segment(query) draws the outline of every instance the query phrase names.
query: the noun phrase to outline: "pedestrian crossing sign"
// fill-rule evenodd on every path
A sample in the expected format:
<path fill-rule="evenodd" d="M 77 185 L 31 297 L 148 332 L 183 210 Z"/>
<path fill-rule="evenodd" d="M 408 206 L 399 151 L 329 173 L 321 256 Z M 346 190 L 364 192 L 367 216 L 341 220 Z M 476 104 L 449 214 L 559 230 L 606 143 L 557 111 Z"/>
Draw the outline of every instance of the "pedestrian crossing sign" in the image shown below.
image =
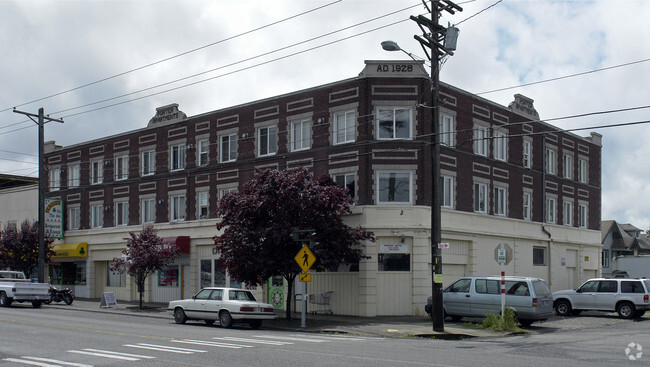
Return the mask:
<path fill-rule="evenodd" d="M 309 247 L 305 244 L 294 258 L 294 259 L 301 269 L 306 273 L 311 267 L 314 263 L 316 259 L 312 252 L 310 251 Z"/>

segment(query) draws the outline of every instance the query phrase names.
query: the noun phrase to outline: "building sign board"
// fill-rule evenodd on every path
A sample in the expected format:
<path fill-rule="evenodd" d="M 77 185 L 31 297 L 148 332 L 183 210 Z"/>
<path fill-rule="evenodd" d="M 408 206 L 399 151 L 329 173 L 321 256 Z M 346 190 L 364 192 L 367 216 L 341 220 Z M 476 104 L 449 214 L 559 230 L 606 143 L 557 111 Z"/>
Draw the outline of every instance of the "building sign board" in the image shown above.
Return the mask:
<path fill-rule="evenodd" d="M 59 239 L 63 238 L 63 201 L 60 199 L 52 199 L 44 198 L 45 214 L 44 226 L 45 230 L 45 235 L 54 238 Z"/>

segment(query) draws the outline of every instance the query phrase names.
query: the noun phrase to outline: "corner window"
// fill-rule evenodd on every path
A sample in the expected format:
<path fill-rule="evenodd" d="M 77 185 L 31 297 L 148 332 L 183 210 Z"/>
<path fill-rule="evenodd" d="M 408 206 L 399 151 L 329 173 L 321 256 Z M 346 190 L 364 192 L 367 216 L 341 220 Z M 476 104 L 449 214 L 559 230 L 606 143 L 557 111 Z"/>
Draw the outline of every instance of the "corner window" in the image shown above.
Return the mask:
<path fill-rule="evenodd" d="M 546 248 L 542 247 L 533 247 L 533 265 L 536 266 L 545 266 L 546 264 Z"/>
<path fill-rule="evenodd" d="M 128 178 L 128 156 L 126 155 L 124 156 L 120 156 L 115 158 L 115 168 L 114 166 L 115 174 L 115 180 L 124 180 Z"/>
<path fill-rule="evenodd" d="M 76 164 L 68 166 L 68 188 L 77 187 L 80 185 L 80 166 L 79 164 Z"/>
<path fill-rule="evenodd" d="M 411 117 L 412 113 L 410 108 L 393 108 L 379 107 L 377 110 L 377 123 L 378 139 L 382 140 L 395 139 L 411 139 Z"/>
<path fill-rule="evenodd" d="M 237 143 L 236 134 L 231 134 L 227 135 L 220 136 L 220 159 L 221 163 L 230 162 L 235 161 L 237 157 Z"/>
<path fill-rule="evenodd" d="M 209 141 L 206 139 L 202 139 L 204 140 L 199 140 L 197 144 L 197 165 L 200 166 L 205 166 L 208 164 L 209 156 Z"/>
<path fill-rule="evenodd" d="M 170 221 L 181 221 L 185 219 L 185 195 L 175 195 L 170 197 Z"/>
<path fill-rule="evenodd" d="M 258 128 L 258 156 L 266 156 L 276 154 L 277 150 L 277 129 L 275 126 Z"/>
<path fill-rule="evenodd" d="M 348 111 L 344 112 L 338 112 L 334 114 L 334 144 L 339 144 L 351 142 L 355 141 L 356 121 L 356 115 L 355 111 Z"/>
<path fill-rule="evenodd" d="M 478 213 L 487 213 L 487 185 L 483 183 L 474 183 L 474 211 Z"/>
<path fill-rule="evenodd" d="M 151 175 L 155 173 L 155 150 L 149 150 L 141 152 L 141 175 L 144 176 Z"/>
<path fill-rule="evenodd" d="M 90 180 L 91 184 L 101 184 L 103 181 L 103 160 L 95 160 L 90 162 L 90 172 L 91 178 Z"/>
<path fill-rule="evenodd" d="M 291 123 L 291 151 L 305 150 L 310 148 L 311 140 L 311 120 L 302 120 L 300 121 L 295 121 Z"/>
<path fill-rule="evenodd" d="M 378 202 L 383 203 L 398 204 L 396 203 L 411 204 L 411 173 L 389 172 L 391 173 L 378 173 L 378 185 L 377 189 L 378 193 Z"/>
<path fill-rule="evenodd" d="M 181 170 L 185 168 L 184 164 L 185 164 L 185 144 L 179 144 L 170 147 L 170 171 L 176 171 Z"/>
<path fill-rule="evenodd" d="M 127 200 L 122 202 L 116 202 L 115 205 L 115 225 L 117 226 L 121 226 L 128 225 L 128 204 Z"/>

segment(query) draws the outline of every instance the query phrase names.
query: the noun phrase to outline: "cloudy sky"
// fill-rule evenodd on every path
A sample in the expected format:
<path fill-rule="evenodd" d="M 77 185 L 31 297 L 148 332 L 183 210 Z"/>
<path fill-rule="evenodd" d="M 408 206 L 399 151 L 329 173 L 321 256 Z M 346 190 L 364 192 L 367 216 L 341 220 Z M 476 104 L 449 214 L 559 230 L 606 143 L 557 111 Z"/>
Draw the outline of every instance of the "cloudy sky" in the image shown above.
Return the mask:
<path fill-rule="evenodd" d="M 64 146 L 144 127 L 159 106 L 176 103 L 188 116 L 356 76 L 363 68 L 365 60 L 409 58 L 404 53 L 382 51 L 380 41 L 393 40 L 417 57 L 425 57 L 413 35 L 422 32 L 408 16 L 427 13 L 420 0 L 298 0 L 68 1 L 0 0 L 0 173 L 35 176 L 37 172 L 37 129 L 34 123 L 11 109 L 35 113 L 43 106 L 46 114 L 65 120 L 64 124 L 53 122 L 46 124 L 45 138 Z M 506 106 L 517 92 L 532 98 L 540 117 L 561 128 L 574 129 L 583 137 L 594 131 L 603 135 L 603 205 L 602 218 L 632 224 L 644 230 L 650 228 L 650 180 L 649 153 L 650 123 L 604 128 L 598 126 L 650 121 L 650 95 L 650 0 L 549 1 L 545 0 L 458 0 L 464 11 L 442 16 L 442 24 L 456 24 L 460 31 L 456 54 L 445 61 L 440 80 Z M 582 114 L 590 114 L 580 118 L 565 118 Z"/>

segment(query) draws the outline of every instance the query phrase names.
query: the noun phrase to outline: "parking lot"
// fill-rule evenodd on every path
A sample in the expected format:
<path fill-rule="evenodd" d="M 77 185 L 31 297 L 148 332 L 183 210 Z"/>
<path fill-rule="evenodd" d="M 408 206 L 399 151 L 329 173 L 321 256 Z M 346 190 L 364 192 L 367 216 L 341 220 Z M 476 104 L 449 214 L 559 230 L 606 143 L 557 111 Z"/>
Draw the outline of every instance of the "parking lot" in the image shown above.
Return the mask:
<path fill-rule="evenodd" d="M 647 322 L 650 327 L 650 315 L 647 314 L 641 318 L 629 320 L 620 318 L 616 312 L 608 313 L 588 311 L 582 313 L 578 316 L 569 316 L 567 317 L 555 316 L 545 321 L 535 323 L 527 329 L 534 332 L 543 333 L 582 330 L 588 330 L 592 329 L 596 330 L 612 328 L 623 328 L 630 323 Z"/>

